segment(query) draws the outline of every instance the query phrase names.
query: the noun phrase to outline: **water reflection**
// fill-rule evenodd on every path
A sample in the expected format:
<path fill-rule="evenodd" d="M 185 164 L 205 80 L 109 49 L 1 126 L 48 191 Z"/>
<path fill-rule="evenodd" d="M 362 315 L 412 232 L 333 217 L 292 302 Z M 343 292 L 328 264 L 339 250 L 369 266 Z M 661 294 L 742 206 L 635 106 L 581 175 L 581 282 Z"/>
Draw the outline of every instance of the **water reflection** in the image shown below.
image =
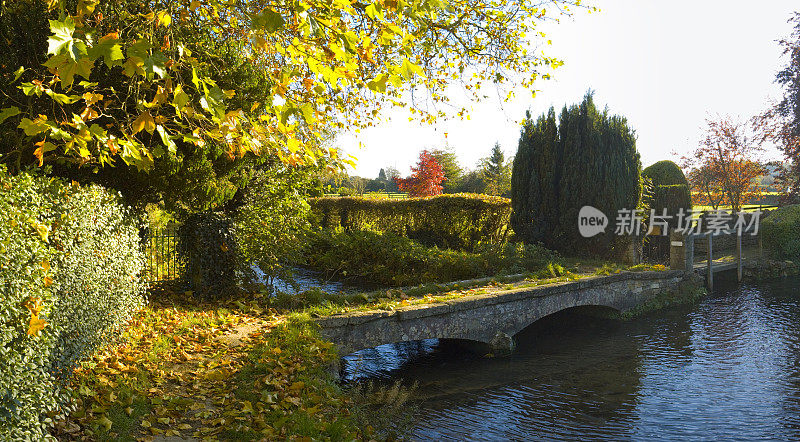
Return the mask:
<path fill-rule="evenodd" d="M 517 336 L 518 350 L 511 358 L 486 359 L 464 350 L 458 343 L 433 340 L 379 347 L 349 355 L 345 360 L 345 375 L 352 383 L 368 378 L 419 383 L 416 395 L 420 407 L 412 437 L 419 440 L 562 439 L 738 439 L 800 440 L 800 280 L 787 280 L 754 286 L 724 287 L 697 305 L 663 311 L 624 323 L 575 311 L 553 315 L 533 325 Z"/>

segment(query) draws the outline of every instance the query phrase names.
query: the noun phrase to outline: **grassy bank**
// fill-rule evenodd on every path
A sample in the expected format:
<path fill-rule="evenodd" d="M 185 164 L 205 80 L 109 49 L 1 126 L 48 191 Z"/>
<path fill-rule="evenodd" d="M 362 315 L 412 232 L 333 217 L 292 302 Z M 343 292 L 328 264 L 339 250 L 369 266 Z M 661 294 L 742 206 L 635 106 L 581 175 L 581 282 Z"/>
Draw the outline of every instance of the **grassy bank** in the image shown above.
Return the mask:
<path fill-rule="evenodd" d="M 505 275 L 446 283 L 431 283 L 408 287 L 394 288 L 354 294 L 332 294 L 313 289 L 296 295 L 279 294 L 268 302 L 270 306 L 295 318 L 307 320 L 317 317 L 354 311 L 377 310 L 393 310 L 402 306 L 444 302 L 466 296 L 479 295 L 506 290 L 533 287 L 582 279 L 587 277 L 609 275 L 627 271 L 637 272 L 646 271 L 662 271 L 667 269 L 662 265 L 641 264 L 632 266 L 617 263 L 589 260 L 563 259 L 564 265 L 552 263 L 537 271 L 511 275 Z"/>

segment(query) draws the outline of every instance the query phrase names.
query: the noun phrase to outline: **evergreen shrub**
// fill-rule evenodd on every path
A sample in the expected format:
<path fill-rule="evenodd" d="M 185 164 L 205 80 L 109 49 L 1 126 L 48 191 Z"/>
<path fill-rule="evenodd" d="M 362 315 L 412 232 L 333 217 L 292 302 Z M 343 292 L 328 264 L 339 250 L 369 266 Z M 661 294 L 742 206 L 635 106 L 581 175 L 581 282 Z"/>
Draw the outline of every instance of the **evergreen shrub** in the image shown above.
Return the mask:
<path fill-rule="evenodd" d="M 80 360 L 111 340 L 143 304 L 146 285 L 142 278 L 145 263 L 139 235 L 138 223 L 120 202 L 120 197 L 96 185 L 81 187 L 58 180 L 24 173 L 12 176 L 0 167 L 0 249 L 3 255 L 0 270 L 0 440 L 40 440 L 45 438 L 53 417 L 66 411 L 70 397 L 62 382 Z"/>
<path fill-rule="evenodd" d="M 178 230 L 178 240 L 177 249 L 178 255 L 184 264 L 184 282 L 193 292 L 195 296 L 201 299 L 210 300 L 218 299 L 229 295 L 237 290 L 237 273 L 240 269 L 240 254 L 238 242 L 234 230 L 234 221 L 222 213 L 206 211 L 193 214 L 188 217 Z"/>
<path fill-rule="evenodd" d="M 791 260 L 796 262 L 800 262 L 800 205 L 792 205 L 783 207 L 770 212 L 761 222 L 760 226 L 763 244 L 764 248 L 773 258 L 783 260 Z"/>

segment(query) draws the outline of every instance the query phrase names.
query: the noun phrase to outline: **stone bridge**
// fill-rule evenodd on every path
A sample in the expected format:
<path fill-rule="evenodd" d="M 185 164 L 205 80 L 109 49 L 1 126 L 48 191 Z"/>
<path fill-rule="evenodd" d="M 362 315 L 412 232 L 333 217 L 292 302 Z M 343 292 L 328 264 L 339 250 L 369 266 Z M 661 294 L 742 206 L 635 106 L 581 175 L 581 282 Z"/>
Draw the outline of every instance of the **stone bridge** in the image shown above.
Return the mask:
<path fill-rule="evenodd" d="M 697 285 L 695 273 L 678 270 L 666 271 L 626 272 L 605 276 L 595 276 L 575 281 L 468 296 L 443 302 L 401 307 L 394 311 L 365 311 L 330 316 L 318 319 L 322 336 L 337 345 L 340 355 L 384 344 L 433 338 L 444 338 L 466 340 L 489 344 L 495 354 L 513 351 L 513 336 L 536 321 L 546 316 L 569 308 L 583 306 L 604 306 L 623 312 L 645 303 L 660 294 L 677 289 L 683 284 Z"/>

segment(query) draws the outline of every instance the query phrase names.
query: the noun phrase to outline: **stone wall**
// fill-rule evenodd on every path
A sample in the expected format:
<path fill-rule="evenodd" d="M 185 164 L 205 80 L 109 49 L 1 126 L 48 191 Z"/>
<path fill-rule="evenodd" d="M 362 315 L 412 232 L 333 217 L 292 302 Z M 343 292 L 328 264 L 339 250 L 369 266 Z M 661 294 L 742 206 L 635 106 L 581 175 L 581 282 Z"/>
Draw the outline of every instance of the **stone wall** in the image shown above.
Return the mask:
<path fill-rule="evenodd" d="M 634 308 L 652 299 L 661 293 L 678 289 L 681 284 L 695 284 L 694 273 L 675 271 L 626 272 L 605 276 L 596 276 L 575 281 L 528 288 L 521 288 L 489 294 L 468 296 L 443 302 L 402 307 L 394 311 L 375 311 L 357 312 L 320 318 L 316 321 L 321 328 L 321 335 L 336 344 L 341 356 L 362 349 L 395 342 L 435 338 L 463 339 L 492 345 L 496 351 L 511 351 L 513 344 L 511 337 L 540 318 L 568 308 L 582 306 L 604 306 L 623 312 Z"/>

